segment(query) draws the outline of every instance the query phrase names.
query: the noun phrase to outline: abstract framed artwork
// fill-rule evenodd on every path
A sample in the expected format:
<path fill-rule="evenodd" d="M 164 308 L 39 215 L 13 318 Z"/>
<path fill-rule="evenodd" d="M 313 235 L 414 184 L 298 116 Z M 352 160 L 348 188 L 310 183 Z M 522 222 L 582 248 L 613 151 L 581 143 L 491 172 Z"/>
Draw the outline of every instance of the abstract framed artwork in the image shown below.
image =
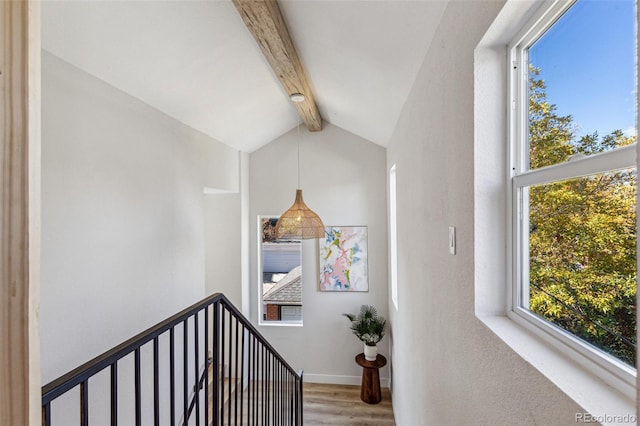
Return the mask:
<path fill-rule="evenodd" d="M 319 286 L 319 291 L 358 292 L 367 292 L 369 288 L 368 281 L 368 269 L 367 226 L 331 226 L 325 228 L 325 237 L 320 239 L 318 248 L 319 258 L 319 269 L 320 273 Z"/>

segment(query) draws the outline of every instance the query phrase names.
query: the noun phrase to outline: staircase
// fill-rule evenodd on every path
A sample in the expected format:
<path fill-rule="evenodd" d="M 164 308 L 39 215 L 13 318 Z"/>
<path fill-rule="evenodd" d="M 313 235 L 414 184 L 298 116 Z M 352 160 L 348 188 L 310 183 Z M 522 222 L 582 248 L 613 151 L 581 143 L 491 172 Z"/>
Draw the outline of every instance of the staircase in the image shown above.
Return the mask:
<path fill-rule="evenodd" d="M 99 424 L 197 426 L 208 426 L 249 424 L 256 425 L 302 425 L 302 373 L 297 373 L 274 349 L 246 318 L 221 294 L 214 294 L 154 326 L 44 386 L 42 392 L 42 425 L 63 426 Z"/>

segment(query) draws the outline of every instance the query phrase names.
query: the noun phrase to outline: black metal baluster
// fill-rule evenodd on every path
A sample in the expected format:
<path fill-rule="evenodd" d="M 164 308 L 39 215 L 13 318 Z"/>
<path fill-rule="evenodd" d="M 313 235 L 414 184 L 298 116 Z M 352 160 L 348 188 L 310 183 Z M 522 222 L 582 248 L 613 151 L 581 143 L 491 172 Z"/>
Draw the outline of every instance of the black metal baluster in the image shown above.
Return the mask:
<path fill-rule="evenodd" d="M 299 424 L 302 425 L 304 421 L 303 416 L 304 411 L 303 406 L 304 408 L 303 401 L 303 372 L 301 371 L 300 370 L 298 382 L 299 380 L 299 389 L 300 387 L 299 396 Z"/>
<path fill-rule="evenodd" d="M 284 425 L 290 425 L 290 419 L 291 421 L 290 412 L 291 408 L 290 399 L 290 386 L 289 371 L 285 366 L 284 373 L 284 379 L 285 401 L 285 409 L 284 413 L 285 419 Z"/>
<path fill-rule="evenodd" d="M 278 385 L 277 380 L 277 366 L 276 359 L 270 351 L 271 365 L 271 380 L 272 398 L 271 396 L 272 404 L 272 409 L 271 416 L 273 424 L 276 424 L 277 416 L 278 403 L 277 394 L 278 389 L 277 386 Z"/>
<path fill-rule="evenodd" d="M 277 381 L 277 365 L 276 360 L 272 352 L 270 350 L 270 355 L 271 365 L 270 369 L 271 373 L 271 415 L 272 423 L 276 425 L 278 400 L 277 399 L 277 388 L 278 384 Z"/>
<path fill-rule="evenodd" d="M 171 327 L 169 331 L 170 342 L 169 346 L 170 346 L 169 360 L 170 366 L 170 407 L 170 422 L 171 426 L 175 426 L 176 411 L 175 400 L 175 330 L 174 332 L 175 327 Z"/>
<path fill-rule="evenodd" d="M 269 385 L 268 390 L 269 410 L 268 414 L 271 419 L 272 423 L 270 424 L 274 424 L 275 400 L 274 363 L 274 359 L 271 351 L 268 349 L 268 381 Z"/>
<path fill-rule="evenodd" d="M 196 413 L 196 426 L 200 426 L 200 389 L 199 366 L 199 337 L 198 316 L 197 312 L 193 315 L 194 323 L 194 366 L 195 384 L 194 393 Z M 205 369 L 206 367 L 206 361 L 205 363 Z"/>
<path fill-rule="evenodd" d="M 259 379 L 258 370 L 258 355 L 257 344 L 255 335 L 252 334 L 253 346 L 253 382 L 254 382 L 253 386 L 252 405 L 253 411 L 252 415 L 254 423 L 254 425 L 257 425 L 258 421 L 257 399 L 257 391 L 259 386 L 258 377 Z"/>
<path fill-rule="evenodd" d="M 135 416 L 136 426 L 141 426 L 141 388 L 140 365 L 140 348 L 138 347 L 134 352 L 134 359 L 135 381 Z"/>
<path fill-rule="evenodd" d="M 213 306 L 213 351 L 212 355 L 213 359 L 212 364 L 213 381 L 212 404 L 212 414 L 213 426 L 218 426 L 219 424 L 218 409 L 220 404 L 219 391 L 219 357 L 220 335 L 219 331 L 220 323 L 220 319 L 219 308 L 220 302 L 216 301 Z"/>
<path fill-rule="evenodd" d="M 228 311 L 229 315 L 228 328 L 228 338 L 229 342 L 228 349 L 229 362 L 228 375 L 228 394 L 227 398 L 228 404 L 228 410 L 227 414 L 228 420 L 228 425 L 232 424 L 231 423 L 232 401 L 232 378 L 231 376 L 233 372 L 232 368 L 233 366 L 232 351 L 233 353 L 232 345 L 233 341 L 232 320 L 231 313 L 232 312 Z"/>
<path fill-rule="evenodd" d="M 264 424 L 264 405 L 262 402 L 265 397 L 265 391 L 264 387 L 265 383 L 264 376 L 264 349 L 260 340 L 257 340 L 258 348 L 258 363 L 257 367 L 259 372 L 259 387 L 257 391 L 256 400 L 259 415 L 258 424 Z"/>
<path fill-rule="evenodd" d="M 269 414 L 271 406 L 270 402 L 271 400 L 271 394 L 270 389 L 271 383 L 269 375 L 269 351 L 265 345 L 264 350 L 264 388 L 265 392 L 262 398 L 265 404 L 264 417 L 265 424 L 269 425 Z"/>
<path fill-rule="evenodd" d="M 111 426 L 117 426 L 118 420 L 118 411 L 117 388 L 118 377 L 117 361 L 111 364 L 110 373 L 110 380 L 111 386 L 110 393 L 111 419 Z"/>
<path fill-rule="evenodd" d="M 283 415 L 284 410 L 286 410 L 286 389 L 284 377 L 285 377 L 284 367 L 283 367 L 282 363 L 279 363 L 280 375 L 280 410 L 279 412 L 280 424 L 285 424 L 284 420 Z"/>
<path fill-rule="evenodd" d="M 271 374 L 272 404 L 272 408 L 271 417 L 274 425 L 276 424 L 278 404 L 277 393 L 278 390 L 277 385 L 278 385 L 277 380 L 277 365 L 276 360 L 270 352 L 271 364 Z"/>
<path fill-rule="evenodd" d="M 258 360 L 257 365 L 257 372 L 259 379 L 259 385 L 256 394 L 256 403 L 258 414 L 259 419 L 257 420 L 257 424 L 263 423 L 263 410 L 264 408 L 262 404 L 258 405 L 260 401 L 264 398 L 264 384 L 263 375 L 264 369 L 262 368 L 263 364 L 262 349 L 261 342 L 257 341 Z"/>
<path fill-rule="evenodd" d="M 288 372 L 288 378 L 287 382 L 288 386 L 288 399 L 289 407 L 288 405 L 289 420 L 289 424 L 292 425 L 294 424 L 294 418 L 293 411 L 295 406 L 294 404 L 293 377 L 291 372 Z"/>
<path fill-rule="evenodd" d="M 42 407 L 42 425 L 45 426 L 51 426 L 51 407 L 49 402 Z"/>
<path fill-rule="evenodd" d="M 264 396 L 263 395 L 263 400 L 266 406 L 265 409 L 265 424 L 269 424 L 270 400 L 270 388 L 269 365 L 269 360 L 270 362 L 269 353 L 267 348 L 263 346 L 264 355 L 265 361 L 265 388 L 266 392 Z"/>
<path fill-rule="evenodd" d="M 298 425 L 298 388 L 296 380 L 294 376 L 293 381 L 293 402 L 294 408 L 293 406 L 294 425 Z"/>
<path fill-rule="evenodd" d="M 258 340 L 256 336 L 253 336 L 253 350 L 255 354 L 254 366 L 255 385 L 253 393 L 254 393 L 253 400 L 254 409 L 253 410 L 253 417 L 256 425 L 260 422 L 259 418 L 260 414 L 258 407 L 258 402 L 260 398 L 260 391 L 262 388 L 262 382 L 260 379 L 261 372 L 260 367 L 260 346 L 258 346 Z"/>
<path fill-rule="evenodd" d="M 80 383 L 80 404 L 81 426 L 88 426 L 88 381 L 86 380 Z"/>
<path fill-rule="evenodd" d="M 247 354 L 248 358 L 247 359 L 247 418 L 248 420 L 247 425 L 252 425 L 252 393 L 253 385 L 252 381 L 253 379 L 253 355 L 252 336 L 250 331 L 247 336 L 247 343 L 248 347 Z"/>
<path fill-rule="evenodd" d="M 293 406 L 292 378 L 291 373 L 288 368 L 287 371 L 287 400 L 288 404 L 287 409 L 288 424 L 291 425 L 293 424 Z"/>
<path fill-rule="evenodd" d="M 224 424 L 224 385 L 225 369 L 224 365 L 225 359 L 225 342 L 226 338 L 225 329 L 225 322 L 226 310 L 223 304 L 222 306 L 221 315 L 221 322 L 220 326 L 221 332 L 221 363 L 220 367 L 222 370 L 221 387 L 220 385 L 221 393 L 221 400 L 219 404 L 220 408 L 220 424 Z"/>
<path fill-rule="evenodd" d="M 188 419 L 188 399 L 189 395 L 188 384 L 188 318 L 183 321 L 183 421 L 186 426 Z"/>
<path fill-rule="evenodd" d="M 205 341 L 204 345 L 205 367 L 205 379 L 204 384 L 205 388 L 204 392 L 205 408 L 205 425 L 208 426 L 209 424 L 209 409 L 210 405 L 209 398 L 209 375 L 208 371 L 210 366 L 209 361 L 209 307 L 206 307 L 204 311 L 204 337 Z"/>
<path fill-rule="evenodd" d="M 294 424 L 297 425 L 299 424 L 298 415 L 298 391 L 299 393 L 298 385 L 297 376 L 294 376 L 293 379 L 292 384 L 294 392 Z"/>
<path fill-rule="evenodd" d="M 264 347 L 261 343 L 260 351 L 261 353 L 261 387 L 262 391 L 260 397 L 262 402 L 261 413 L 262 423 L 266 425 L 266 420 L 265 415 L 266 411 L 266 407 L 264 402 L 266 401 L 266 391 L 265 387 L 266 379 Z"/>
<path fill-rule="evenodd" d="M 261 397 L 262 407 L 263 405 L 262 412 L 263 424 L 268 425 L 268 418 L 269 406 L 268 401 L 269 395 L 268 386 L 268 359 L 266 347 L 265 348 L 262 344 L 261 349 L 262 355 L 263 385 L 263 391 Z"/>
<path fill-rule="evenodd" d="M 243 409 L 244 391 L 245 391 L 244 386 L 245 364 L 246 357 L 245 356 L 245 327 L 246 326 L 242 325 L 241 342 L 241 361 L 240 384 L 241 389 L 240 400 L 240 414 L 241 424 L 244 424 L 244 413 Z"/>
<path fill-rule="evenodd" d="M 160 413 L 159 408 L 159 344 L 158 337 L 153 338 L 153 360 L 154 392 L 154 426 L 159 426 L 159 417 Z"/>
<path fill-rule="evenodd" d="M 295 426 L 300 424 L 299 419 L 299 389 L 298 385 L 297 378 L 294 378 L 294 413 L 295 417 L 294 418 L 294 422 Z"/>
<path fill-rule="evenodd" d="M 282 382 L 282 365 L 279 361 L 277 365 L 278 375 L 278 424 L 281 425 L 283 424 L 282 419 L 283 400 L 282 387 L 283 389 Z"/>
<path fill-rule="evenodd" d="M 284 408 L 283 412 L 284 420 L 283 424 L 288 426 L 289 422 L 289 415 L 288 415 L 290 407 L 289 402 L 289 388 L 288 371 L 286 367 L 284 367 L 283 372 L 283 385 L 284 397 L 283 395 L 284 401 Z"/>
<path fill-rule="evenodd" d="M 248 397 L 247 404 L 247 412 L 249 421 L 249 425 L 253 424 L 252 420 L 254 419 L 253 415 L 255 411 L 253 409 L 253 402 L 254 398 L 252 398 L 255 386 L 255 370 L 254 366 L 255 360 L 255 356 L 254 351 L 255 347 L 253 335 L 250 332 L 248 338 L 249 349 L 248 356 L 249 354 L 248 367 L 248 386 L 247 393 Z"/>
<path fill-rule="evenodd" d="M 277 404 L 277 380 L 275 372 L 275 359 L 269 350 L 270 368 L 270 378 L 271 399 L 270 397 L 271 403 L 271 414 L 272 424 L 275 424 Z"/>
<path fill-rule="evenodd" d="M 297 375 L 293 372 L 291 372 L 290 375 L 290 379 L 291 401 L 291 423 L 292 425 L 296 425 L 296 379 Z"/>
<path fill-rule="evenodd" d="M 287 380 L 286 378 L 287 396 L 286 394 L 287 400 L 287 424 L 291 425 L 293 420 L 292 411 L 293 405 L 292 396 L 291 377 L 291 373 L 290 373 L 287 368 L 286 374 Z"/>
<path fill-rule="evenodd" d="M 292 379 L 291 373 L 287 367 L 287 381 L 286 379 L 287 385 L 287 410 L 288 424 L 291 425 L 293 424 L 293 414 L 292 416 L 293 408 L 293 404 Z"/>
<path fill-rule="evenodd" d="M 271 363 L 271 374 L 272 380 L 271 378 L 272 400 L 272 411 L 271 416 L 273 424 L 277 424 L 278 397 L 277 367 L 277 361 L 274 355 L 270 351 Z"/>
<path fill-rule="evenodd" d="M 238 364 L 239 348 L 239 330 L 238 325 L 239 327 L 239 322 L 237 317 L 235 317 L 235 366 L 234 364 L 235 374 L 234 380 L 235 384 L 234 401 L 234 424 L 238 425 L 238 398 L 239 392 L 238 388 L 239 368 Z"/>
<path fill-rule="evenodd" d="M 279 390 L 278 385 L 278 376 L 277 372 L 278 370 L 277 365 L 277 360 L 272 356 L 272 390 L 273 394 L 272 401 L 273 399 L 272 407 L 273 405 L 272 414 L 273 423 L 277 425 L 277 415 L 279 406 L 278 393 Z"/>

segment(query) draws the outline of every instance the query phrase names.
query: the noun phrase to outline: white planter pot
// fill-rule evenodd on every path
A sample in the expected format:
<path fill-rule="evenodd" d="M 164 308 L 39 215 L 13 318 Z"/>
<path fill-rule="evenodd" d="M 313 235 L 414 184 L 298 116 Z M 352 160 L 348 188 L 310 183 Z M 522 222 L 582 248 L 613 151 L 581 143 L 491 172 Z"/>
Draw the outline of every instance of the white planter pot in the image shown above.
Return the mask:
<path fill-rule="evenodd" d="M 365 359 L 368 361 L 376 361 L 377 357 L 377 345 L 371 346 L 370 346 L 365 343 L 364 346 L 364 351 Z"/>

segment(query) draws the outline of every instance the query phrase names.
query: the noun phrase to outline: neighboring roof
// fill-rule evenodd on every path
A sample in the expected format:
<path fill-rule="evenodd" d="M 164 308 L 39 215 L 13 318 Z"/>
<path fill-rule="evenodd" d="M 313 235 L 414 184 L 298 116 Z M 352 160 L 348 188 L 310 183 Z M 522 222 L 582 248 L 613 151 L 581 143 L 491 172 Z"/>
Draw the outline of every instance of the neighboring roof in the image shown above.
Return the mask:
<path fill-rule="evenodd" d="M 262 243 L 262 252 L 263 256 L 262 261 L 262 268 L 263 272 L 276 273 L 286 273 L 301 264 L 301 242 L 284 243 L 278 242 L 276 243 Z"/>
<path fill-rule="evenodd" d="M 301 265 L 293 269 L 274 286 L 263 295 L 263 301 L 270 304 L 291 305 L 302 305 L 301 286 Z"/>

